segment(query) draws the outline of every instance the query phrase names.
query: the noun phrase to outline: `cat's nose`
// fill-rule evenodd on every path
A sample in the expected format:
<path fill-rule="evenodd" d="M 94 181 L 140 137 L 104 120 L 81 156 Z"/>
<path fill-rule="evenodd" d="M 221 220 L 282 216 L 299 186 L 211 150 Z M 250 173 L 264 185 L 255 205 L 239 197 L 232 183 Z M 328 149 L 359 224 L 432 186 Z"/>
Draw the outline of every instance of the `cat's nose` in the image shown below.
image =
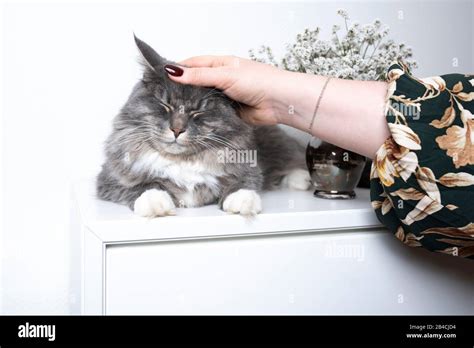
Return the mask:
<path fill-rule="evenodd" d="M 170 129 L 174 134 L 176 140 L 180 134 L 185 132 L 186 131 L 182 128 L 176 127 L 174 128 L 170 127 Z"/>

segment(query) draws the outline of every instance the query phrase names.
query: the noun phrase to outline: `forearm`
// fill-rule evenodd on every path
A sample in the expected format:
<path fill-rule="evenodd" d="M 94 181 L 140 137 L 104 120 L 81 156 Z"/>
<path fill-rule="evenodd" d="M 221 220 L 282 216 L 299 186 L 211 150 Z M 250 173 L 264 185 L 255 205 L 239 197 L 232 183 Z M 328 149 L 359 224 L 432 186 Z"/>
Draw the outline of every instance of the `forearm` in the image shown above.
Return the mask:
<path fill-rule="evenodd" d="M 318 98 L 328 77 L 306 74 L 283 72 L 283 78 L 287 83 L 285 91 L 277 92 L 278 98 L 277 107 L 281 116 L 280 122 L 310 133 L 316 137 L 344 148 L 372 158 L 379 147 L 390 136 L 384 113 L 384 108 L 387 86 L 386 82 L 344 80 L 332 78 L 327 85 L 319 105 L 313 125 L 310 130 L 311 122 Z"/>

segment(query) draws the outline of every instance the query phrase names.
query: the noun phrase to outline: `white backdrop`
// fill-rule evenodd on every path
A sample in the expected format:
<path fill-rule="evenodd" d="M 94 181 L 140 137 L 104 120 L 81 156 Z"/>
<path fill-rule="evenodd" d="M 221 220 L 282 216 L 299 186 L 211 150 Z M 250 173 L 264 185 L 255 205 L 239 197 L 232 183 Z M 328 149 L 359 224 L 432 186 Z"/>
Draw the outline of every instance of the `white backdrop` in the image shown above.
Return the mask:
<path fill-rule="evenodd" d="M 102 160 L 102 144 L 110 129 L 110 121 L 124 102 L 140 73 L 136 60 L 137 54 L 132 37 L 133 32 L 152 45 L 164 56 L 175 61 L 196 54 L 232 54 L 246 56 L 249 48 L 255 48 L 264 43 L 274 47 L 277 55 L 281 55 L 285 44 L 306 27 L 321 26 L 327 35 L 333 23 L 341 21 L 335 13 L 338 8 L 346 8 L 352 17 L 362 23 L 378 18 L 391 27 L 393 38 L 412 46 L 420 66 L 417 72 L 420 76 L 459 71 L 474 72 L 473 22 L 474 12 L 472 1 L 340 2 L 237 2 L 221 1 L 201 3 L 167 2 L 121 3 L 93 1 L 80 4 L 66 3 L 8 3 L 2 6 L 2 68 L 1 187 L 2 274 L 0 299 L 3 313 L 68 313 L 70 302 L 75 300 L 69 294 L 69 271 L 68 231 L 70 202 L 69 191 L 71 182 L 79 178 L 96 175 Z"/>

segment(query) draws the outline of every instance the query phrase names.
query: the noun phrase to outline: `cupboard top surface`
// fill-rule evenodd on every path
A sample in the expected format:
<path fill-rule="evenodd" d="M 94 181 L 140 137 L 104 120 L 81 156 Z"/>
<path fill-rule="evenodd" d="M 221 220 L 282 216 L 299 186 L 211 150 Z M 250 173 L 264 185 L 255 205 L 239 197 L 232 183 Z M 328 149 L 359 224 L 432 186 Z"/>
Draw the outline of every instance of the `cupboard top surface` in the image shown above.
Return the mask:
<path fill-rule="evenodd" d="M 73 194 L 83 225 L 90 229 L 101 239 L 108 242 L 115 242 L 152 239 L 187 238 L 222 236 L 239 234 L 280 232 L 284 231 L 335 230 L 368 228 L 380 225 L 371 206 L 368 189 L 356 189 L 357 198 L 350 200 L 329 200 L 314 197 L 312 191 L 295 191 L 281 190 L 261 193 L 263 209 L 262 213 L 252 218 L 248 218 L 223 212 L 216 205 L 212 205 L 196 208 L 177 208 L 177 216 L 161 217 L 152 219 L 136 216 L 128 207 L 98 199 L 95 195 L 94 180 L 84 180 L 75 184 L 73 188 Z"/>

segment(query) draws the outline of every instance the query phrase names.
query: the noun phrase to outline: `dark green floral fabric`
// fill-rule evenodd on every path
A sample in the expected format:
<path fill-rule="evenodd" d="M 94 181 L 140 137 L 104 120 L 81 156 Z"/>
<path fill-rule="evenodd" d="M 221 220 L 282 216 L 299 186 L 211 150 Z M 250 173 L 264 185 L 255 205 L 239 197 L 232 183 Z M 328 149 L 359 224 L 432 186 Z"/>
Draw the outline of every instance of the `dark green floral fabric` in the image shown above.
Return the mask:
<path fill-rule="evenodd" d="M 397 62 L 390 67 L 387 73 L 388 88 L 386 110 L 386 116 L 391 135 L 379 149 L 373 162 L 371 173 L 371 201 L 378 218 L 397 238 L 408 246 L 425 248 L 432 251 L 467 258 L 474 259 L 474 79 L 474 75 L 451 74 L 421 79 L 414 77 L 402 62 Z"/>

